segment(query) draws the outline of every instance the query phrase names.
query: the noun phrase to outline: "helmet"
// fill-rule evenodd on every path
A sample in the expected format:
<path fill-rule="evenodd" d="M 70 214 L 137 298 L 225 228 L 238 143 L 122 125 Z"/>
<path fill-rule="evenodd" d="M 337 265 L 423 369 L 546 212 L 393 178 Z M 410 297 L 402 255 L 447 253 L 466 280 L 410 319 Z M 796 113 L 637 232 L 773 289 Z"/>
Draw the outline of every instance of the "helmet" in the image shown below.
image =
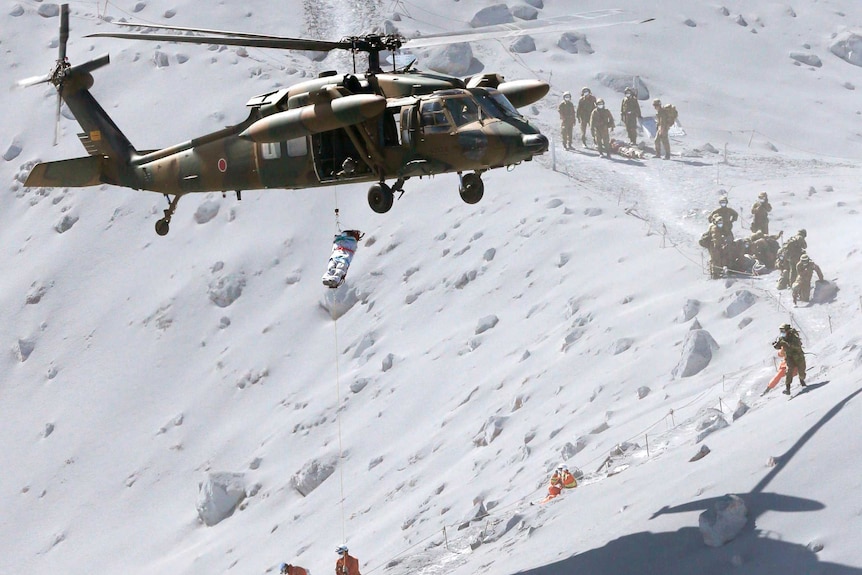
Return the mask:
<path fill-rule="evenodd" d="M 343 233 L 352 237 L 358 241 L 362 239 L 363 234 L 358 230 L 347 230 Z"/>
<path fill-rule="evenodd" d="M 569 91 L 565 91 L 563 94 L 563 98 L 565 99 L 569 99 L 571 98 L 571 94 Z"/>
<path fill-rule="evenodd" d="M 657 107 L 661 107 L 662 104 L 660 99 L 654 99 L 653 102 L 653 106 Z"/>
<path fill-rule="evenodd" d="M 764 191 L 763 191 L 759 193 L 758 198 L 765 200 L 767 199 L 767 193 Z"/>
<path fill-rule="evenodd" d="M 634 92 L 633 88 L 629 87 L 626 87 L 624 91 L 625 94 L 634 94 Z"/>
<path fill-rule="evenodd" d="M 800 258 L 800 261 L 806 262 L 810 261 L 810 257 L 806 254 L 803 253 Z"/>
<path fill-rule="evenodd" d="M 780 326 L 780 330 L 786 331 L 792 329 L 792 326 L 788 323 L 786 323 Z"/>
<path fill-rule="evenodd" d="M 336 549 L 336 553 L 340 555 L 348 552 L 348 547 L 345 545 L 341 545 Z"/>
<path fill-rule="evenodd" d="M 804 238 L 807 237 L 807 232 L 805 229 L 801 229 L 798 231 L 798 235 Z"/>
<path fill-rule="evenodd" d="M 726 204 L 728 203 L 728 199 L 726 195 L 722 195 L 719 199 L 719 203 L 722 204 Z"/>
<path fill-rule="evenodd" d="M 596 100 L 596 105 L 600 107 L 604 106 L 605 103 L 603 99 L 601 98 L 600 98 Z"/>
<path fill-rule="evenodd" d="M 583 87 L 581 91 L 582 96 L 583 95 L 592 93 L 591 92 L 591 90 L 587 87 Z"/>

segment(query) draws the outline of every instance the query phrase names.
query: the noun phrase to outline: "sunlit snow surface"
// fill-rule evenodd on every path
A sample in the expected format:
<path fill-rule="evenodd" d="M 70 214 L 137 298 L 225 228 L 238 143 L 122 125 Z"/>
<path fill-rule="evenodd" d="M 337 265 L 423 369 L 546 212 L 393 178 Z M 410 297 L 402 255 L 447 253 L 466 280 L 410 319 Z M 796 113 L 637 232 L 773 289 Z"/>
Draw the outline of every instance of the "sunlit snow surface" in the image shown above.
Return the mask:
<path fill-rule="evenodd" d="M 368 209 L 365 185 L 298 191 L 246 191 L 241 202 L 215 194 L 183 198 L 165 238 L 152 229 L 167 203 L 160 195 L 117 188 L 27 189 L 20 185 L 34 162 L 83 156 L 78 126 L 64 109 L 58 147 L 52 147 L 55 94 L 49 86 L 14 88 L 16 80 L 49 71 L 56 57 L 57 19 L 48 3 L 9 2 L 0 16 L 4 114 L 0 145 L 0 422 L 0 573 L 274 573 L 285 560 L 324 574 L 334 567 L 336 545 L 346 542 L 367 574 L 516 574 L 861 573 L 860 437 L 862 258 L 859 245 L 862 204 L 862 72 L 857 55 L 862 15 L 858 1 L 798 2 L 578 2 L 577 11 L 622 8 L 624 20 L 656 19 L 648 24 L 585 29 L 592 53 L 559 49 L 560 33 L 534 36 L 537 51 L 514 55 L 508 41 L 473 44 L 471 70 L 551 81 L 551 95 L 524 113 L 558 143 L 536 162 L 485 174 L 485 198 L 474 206 L 460 202 L 455 175 L 406 182 L 406 193 L 385 216 Z M 245 119 L 248 99 L 335 67 L 345 72 L 352 60 L 344 54 L 316 63 L 303 54 L 82 38 L 109 29 L 93 2 L 73 2 L 68 55 L 74 65 L 110 52 L 111 65 L 95 72 L 94 95 L 139 150 L 172 145 Z M 110 18 L 335 40 L 389 23 L 408 36 L 463 29 L 487 1 L 270 2 L 216 3 L 151 1 L 99 7 Z M 808 229 L 808 253 L 840 290 L 834 300 L 795 309 L 775 276 L 712 281 L 705 276 L 706 251 L 696 245 L 722 189 L 742 216 L 736 233 L 747 231 L 750 207 L 761 190 L 770 194 L 772 232 Z M 557 104 L 563 91 L 590 86 L 618 119 L 621 90 L 628 77 L 680 111 L 671 160 L 600 160 L 592 150 L 563 151 L 558 142 Z M 798 325 L 807 348 L 811 390 L 790 402 L 776 391 L 759 397 L 775 370 L 771 341 L 786 320 Z M 707 547 L 698 528 L 698 515 L 729 492 L 744 498 L 750 521 L 738 537 L 720 548 Z M 342 226 L 365 231 L 345 285 L 335 293 L 321 286 L 339 207 Z M 672 376 L 695 320 L 719 344 L 706 368 L 686 379 Z M 562 462 L 585 473 L 578 489 L 542 506 L 548 472 Z M 548 19 L 572 11 L 568 0 L 543 0 L 537 16 Z M 690 463 L 705 444 L 710 454 Z"/>

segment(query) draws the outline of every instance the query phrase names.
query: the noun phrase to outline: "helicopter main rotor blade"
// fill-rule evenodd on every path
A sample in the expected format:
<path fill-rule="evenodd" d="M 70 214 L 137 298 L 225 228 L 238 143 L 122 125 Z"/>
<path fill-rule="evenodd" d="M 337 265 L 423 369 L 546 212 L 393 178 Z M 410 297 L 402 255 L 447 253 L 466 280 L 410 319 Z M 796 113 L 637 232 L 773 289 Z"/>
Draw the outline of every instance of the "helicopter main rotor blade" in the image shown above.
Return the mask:
<path fill-rule="evenodd" d="M 23 87 L 27 87 L 35 85 L 42 83 L 46 83 L 52 81 L 52 76 L 50 75 L 34 76 L 16 81 L 17 86 Z"/>
<path fill-rule="evenodd" d="M 69 34 L 69 14 L 70 12 L 69 5 L 65 3 L 61 5 L 60 18 L 59 43 L 59 47 L 58 58 L 62 63 L 66 57 L 66 50 Z"/>
<path fill-rule="evenodd" d="M 200 44 L 227 45 L 249 47 L 315 51 L 330 51 L 336 49 L 351 49 L 352 43 L 325 41 L 239 33 L 233 36 L 186 36 L 166 34 L 116 33 L 97 33 L 88 35 L 87 38 L 102 37 L 160 42 L 170 42 Z M 234 34 L 229 32 L 214 31 L 215 34 Z"/>
<path fill-rule="evenodd" d="M 640 20 L 592 22 L 596 20 L 620 15 L 624 12 L 619 9 L 607 9 L 546 19 L 496 25 L 467 30 L 439 33 L 406 40 L 402 43 L 404 48 L 422 48 L 469 41 L 509 38 L 523 36 L 529 34 L 540 34 L 607 27 L 628 24 L 637 24 L 652 21 L 652 19 Z"/>
<path fill-rule="evenodd" d="M 58 89 L 56 98 L 55 117 L 55 129 L 53 145 L 57 146 L 58 144 L 60 132 L 61 110 L 62 100 L 60 89 Z"/>
<path fill-rule="evenodd" d="M 177 31 L 178 32 L 188 32 L 200 34 L 229 36 L 247 38 L 270 38 L 284 39 L 284 37 L 264 34 L 241 32 L 213 29 L 175 26 L 170 25 L 145 23 L 125 22 L 111 22 L 119 26 Z"/>

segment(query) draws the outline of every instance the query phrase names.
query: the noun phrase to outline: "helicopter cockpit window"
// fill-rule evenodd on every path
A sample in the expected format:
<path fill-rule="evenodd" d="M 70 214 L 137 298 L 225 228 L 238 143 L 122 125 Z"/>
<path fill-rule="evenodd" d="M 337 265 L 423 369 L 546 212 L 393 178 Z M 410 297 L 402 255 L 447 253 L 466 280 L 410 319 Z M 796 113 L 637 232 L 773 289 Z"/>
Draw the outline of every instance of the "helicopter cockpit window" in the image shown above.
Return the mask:
<path fill-rule="evenodd" d="M 450 97 L 445 99 L 446 106 L 454 122 L 457 127 L 479 120 L 479 109 L 478 105 L 473 98 L 465 95 L 461 97 Z"/>
<path fill-rule="evenodd" d="M 444 111 L 442 103 L 438 100 L 423 102 L 421 110 L 421 124 L 426 132 L 446 132 L 450 130 L 450 123 Z"/>
<path fill-rule="evenodd" d="M 505 96 L 499 91 L 480 88 L 470 90 L 478 101 L 484 112 L 493 117 L 500 118 L 506 118 L 506 117 L 523 120 L 523 116 L 518 111 Z"/>

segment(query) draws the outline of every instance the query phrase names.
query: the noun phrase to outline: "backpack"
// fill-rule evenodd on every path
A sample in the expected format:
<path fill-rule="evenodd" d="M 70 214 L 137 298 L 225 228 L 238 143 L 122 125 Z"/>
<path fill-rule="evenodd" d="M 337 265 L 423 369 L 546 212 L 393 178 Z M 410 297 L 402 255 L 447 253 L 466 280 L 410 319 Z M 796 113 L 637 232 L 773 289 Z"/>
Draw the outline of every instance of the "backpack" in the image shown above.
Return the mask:
<path fill-rule="evenodd" d="M 663 108 L 667 115 L 670 125 L 672 125 L 677 121 L 678 117 L 678 112 L 674 105 L 668 104 Z"/>
<path fill-rule="evenodd" d="M 699 243 L 700 246 L 705 248 L 709 248 L 711 244 L 711 240 L 710 233 L 711 232 L 707 231 L 702 234 L 702 235 L 698 243 Z"/>

